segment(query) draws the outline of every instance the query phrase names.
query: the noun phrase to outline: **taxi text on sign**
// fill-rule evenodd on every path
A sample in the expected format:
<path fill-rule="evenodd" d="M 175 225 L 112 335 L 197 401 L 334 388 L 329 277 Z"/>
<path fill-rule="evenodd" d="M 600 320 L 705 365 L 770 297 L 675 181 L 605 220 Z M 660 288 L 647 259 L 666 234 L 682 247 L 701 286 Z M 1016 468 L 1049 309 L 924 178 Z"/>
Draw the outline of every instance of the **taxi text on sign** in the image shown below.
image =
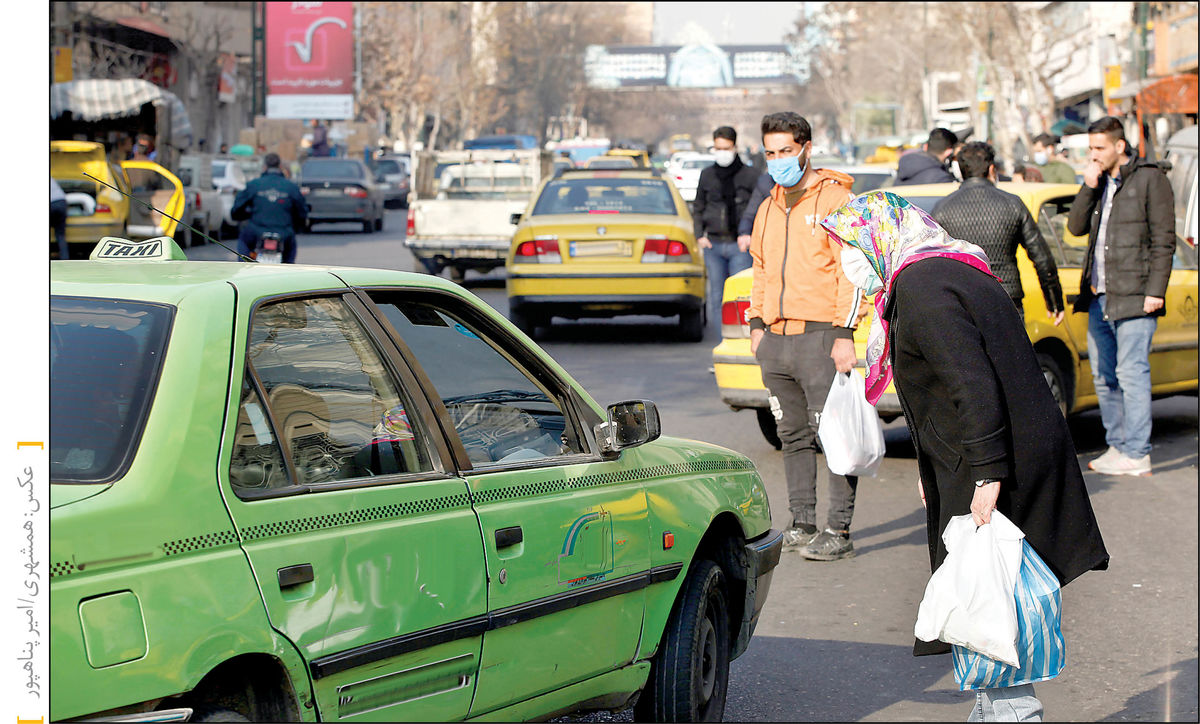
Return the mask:
<path fill-rule="evenodd" d="M 267 114 L 268 118 L 294 118 L 349 119 L 353 117 L 354 68 L 354 11 L 352 2 L 275 2 L 266 4 L 266 56 Z"/>

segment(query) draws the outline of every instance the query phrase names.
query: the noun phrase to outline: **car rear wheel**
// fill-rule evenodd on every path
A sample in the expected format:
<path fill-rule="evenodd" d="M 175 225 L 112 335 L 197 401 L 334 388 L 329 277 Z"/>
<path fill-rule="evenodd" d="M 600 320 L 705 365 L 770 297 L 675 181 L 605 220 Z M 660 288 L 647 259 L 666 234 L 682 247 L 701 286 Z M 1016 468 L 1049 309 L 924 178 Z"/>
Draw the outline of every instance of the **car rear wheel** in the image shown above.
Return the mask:
<path fill-rule="evenodd" d="M 769 408 L 755 408 L 755 412 L 760 430 L 766 441 L 779 451 L 782 447 L 782 443 L 777 431 L 777 423 L 772 412 Z"/>
<path fill-rule="evenodd" d="M 1065 418 L 1068 413 L 1068 404 L 1065 377 L 1058 364 L 1053 357 L 1045 353 L 1038 353 L 1037 357 L 1040 367 L 1056 403 Z"/>
<path fill-rule="evenodd" d="M 729 671 L 730 635 L 725 577 L 721 567 L 709 560 L 698 560 L 692 567 L 676 601 L 657 653 L 652 661 L 648 680 L 635 706 L 636 721 L 721 721 L 725 707 Z"/>
<path fill-rule="evenodd" d="M 192 722 L 248 722 L 252 720 L 235 711 L 219 707 L 206 707 L 200 707 L 195 709 L 191 718 Z"/>
<path fill-rule="evenodd" d="M 362 223 L 364 233 L 370 233 L 374 230 L 375 222 L 371 219 L 365 219 Z"/>
<path fill-rule="evenodd" d="M 377 232 L 382 231 L 384 227 L 384 211 L 381 209 L 378 216 L 375 220 L 374 226 L 374 230 Z"/>
<path fill-rule="evenodd" d="M 702 342 L 705 324 L 704 307 L 699 308 L 701 309 L 684 311 L 680 313 L 680 319 L 679 332 L 680 336 L 684 341 L 691 342 Z"/>
<path fill-rule="evenodd" d="M 509 310 L 509 320 L 519 329 L 532 339 L 536 338 L 537 331 L 539 326 L 544 326 L 545 322 L 540 319 L 520 310 Z"/>

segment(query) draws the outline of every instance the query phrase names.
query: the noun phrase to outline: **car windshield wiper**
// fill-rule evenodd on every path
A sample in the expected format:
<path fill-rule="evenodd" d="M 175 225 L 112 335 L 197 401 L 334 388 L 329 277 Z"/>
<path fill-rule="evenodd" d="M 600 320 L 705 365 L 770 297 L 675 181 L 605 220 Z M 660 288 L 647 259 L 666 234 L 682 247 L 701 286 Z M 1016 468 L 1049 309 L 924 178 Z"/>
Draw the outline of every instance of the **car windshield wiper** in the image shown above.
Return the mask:
<path fill-rule="evenodd" d="M 532 401 L 554 403 L 551 399 L 541 392 L 534 392 L 512 389 L 500 389 L 487 392 L 475 393 L 442 399 L 446 405 L 476 402 L 495 402 Z"/>

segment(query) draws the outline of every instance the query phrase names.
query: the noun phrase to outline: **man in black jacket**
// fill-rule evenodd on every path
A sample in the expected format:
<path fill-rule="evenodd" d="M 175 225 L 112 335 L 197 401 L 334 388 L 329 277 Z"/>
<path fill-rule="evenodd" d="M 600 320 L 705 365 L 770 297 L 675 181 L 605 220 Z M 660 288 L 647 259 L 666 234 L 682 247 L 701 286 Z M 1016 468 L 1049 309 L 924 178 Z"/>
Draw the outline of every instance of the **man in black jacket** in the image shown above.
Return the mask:
<path fill-rule="evenodd" d="M 1022 301 L 1024 295 L 1015 254 L 1018 245 L 1023 246 L 1036 270 L 1048 311 L 1056 326 L 1061 323 L 1065 315 L 1062 290 L 1055 261 L 1038 227 L 1023 201 L 1019 197 L 996 188 L 994 182 L 996 177 L 994 150 L 988 143 L 972 142 L 965 145 L 956 155 L 964 180 L 959 189 L 942 199 L 933 209 L 932 216 L 952 237 L 976 244 L 986 252 L 992 272 L 998 277 L 1023 319 L 1024 315 Z"/>
<path fill-rule="evenodd" d="M 1084 172 L 1084 181 L 1071 207 L 1067 227 L 1072 234 L 1090 237 L 1074 311 L 1088 313 L 1088 352 L 1109 449 L 1088 466 L 1105 474 L 1150 475 L 1151 392 L 1150 347 L 1158 316 L 1162 316 L 1175 245 L 1173 192 L 1166 176 L 1157 164 L 1126 158 L 1128 147 L 1120 119 L 1105 117 L 1089 126 L 1090 162 Z"/>
<path fill-rule="evenodd" d="M 308 206 L 298 186 L 286 178 L 281 169 L 281 159 L 276 153 L 268 153 L 264 158 L 264 170 L 261 176 L 251 181 L 235 198 L 231 213 L 234 220 L 248 220 L 239 233 L 238 250 L 244 256 L 249 256 L 255 248 L 260 234 L 264 232 L 280 233 L 283 245 L 283 263 L 294 263 L 297 249 L 294 230 L 303 228 L 307 217 Z"/>
<path fill-rule="evenodd" d="M 935 128 L 930 133 L 929 138 L 922 151 L 914 151 L 900 156 L 894 186 L 947 182 L 956 180 L 947 167 L 958 141 L 956 133 L 944 128 Z"/>
<path fill-rule="evenodd" d="M 709 323 L 719 327 L 724 279 L 752 266 L 749 250 L 749 238 L 743 243 L 738 237 L 738 226 L 760 175 L 753 167 L 745 165 L 740 159 L 736 150 L 737 131 L 728 126 L 721 126 L 713 132 L 715 164 L 704 169 L 701 173 L 693 206 L 694 232 L 704 256 L 708 279 Z"/>

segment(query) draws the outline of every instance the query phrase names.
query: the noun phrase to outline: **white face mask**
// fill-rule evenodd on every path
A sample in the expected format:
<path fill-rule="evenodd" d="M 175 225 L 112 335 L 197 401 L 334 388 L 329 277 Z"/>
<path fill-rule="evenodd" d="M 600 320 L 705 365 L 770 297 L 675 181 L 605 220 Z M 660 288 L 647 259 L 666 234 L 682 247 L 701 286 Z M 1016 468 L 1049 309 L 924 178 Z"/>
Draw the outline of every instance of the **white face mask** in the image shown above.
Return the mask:
<path fill-rule="evenodd" d="M 1037 151 L 1033 153 L 1033 160 L 1036 165 L 1044 165 L 1047 163 L 1048 159 L 1046 152 L 1042 151 Z"/>
<path fill-rule="evenodd" d="M 733 150 L 715 150 L 713 154 L 715 158 L 715 162 L 718 166 L 727 167 L 732 164 L 736 156 L 736 152 Z"/>
<path fill-rule="evenodd" d="M 882 289 L 883 284 L 867 260 L 866 256 L 858 249 L 847 245 L 843 245 L 841 256 L 841 262 L 844 273 L 848 280 L 857 287 L 864 290 L 867 295 L 872 295 Z"/>

